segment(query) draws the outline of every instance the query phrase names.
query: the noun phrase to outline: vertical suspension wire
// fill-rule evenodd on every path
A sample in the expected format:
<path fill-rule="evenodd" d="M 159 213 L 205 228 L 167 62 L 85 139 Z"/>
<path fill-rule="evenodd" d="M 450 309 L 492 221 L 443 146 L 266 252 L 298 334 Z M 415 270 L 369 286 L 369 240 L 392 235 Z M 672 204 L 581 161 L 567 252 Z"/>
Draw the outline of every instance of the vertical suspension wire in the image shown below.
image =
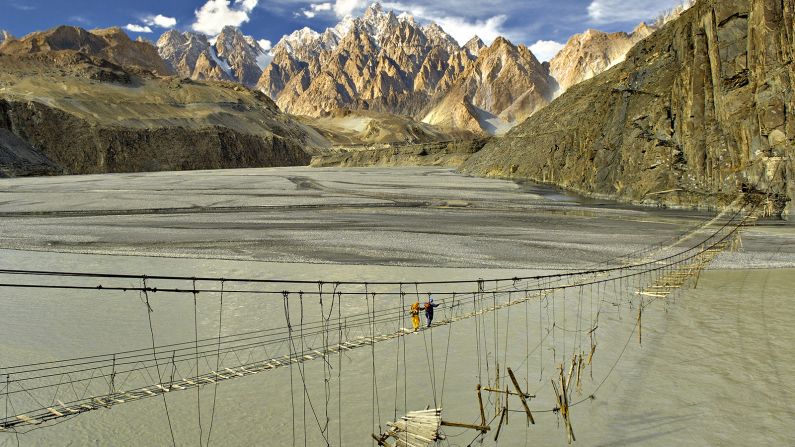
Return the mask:
<path fill-rule="evenodd" d="M 401 303 L 398 311 L 399 313 L 399 321 L 400 321 L 398 330 L 402 335 L 396 338 L 396 354 L 395 358 L 396 362 L 395 370 L 395 388 L 394 411 L 394 420 L 397 420 L 399 387 L 399 383 L 400 347 L 401 341 L 405 335 L 404 329 L 405 327 L 404 319 L 406 310 L 404 296 L 401 283 L 399 293 Z"/>
<path fill-rule="evenodd" d="M 552 289 L 552 327 L 553 349 L 553 368 L 557 366 L 557 345 L 556 328 L 557 324 L 556 307 L 556 299 L 557 289 Z"/>
<path fill-rule="evenodd" d="M 289 291 L 282 291 L 283 299 L 283 306 L 286 324 L 288 331 L 288 357 L 290 381 L 291 407 L 291 417 L 292 446 L 295 447 L 296 443 L 295 412 L 294 385 L 293 368 L 292 329 L 289 312 Z"/>
<path fill-rule="evenodd" d="M 428 347 L 428 343 L 426 333 L 432 330 L 429 325 L 428 330 L 422 330 L 423 341 L 425 348 L 425 354 L 428 370 L 429 376 L 429 380 L 432 390 L 434 401 L 434 405 L 436 408 L 436 399 L 435 376 L 435 367 L 432 368 L 432 361 L 429 356 Z M 415 291 L 417 303 L 420 303 L 420 299 L 417 282 L 415 283 Z M 426 310 L 426 320 L 428 315 Z M 432 342 L 431 344 L 431 353 L 432 351 Z M 435 358 L 433 361 L 435 362 Z"/>
<path fill-rule="evenodd" d="M 541 291 L 541 294 L 538 300 L 538 309 L 539 313 L 538 322 L 539 344 L 540 345 L 539 354 L 539 382 L 543 381 L 543 363 L 544 341 L 547 335 L 543 333 L 544 328 L 543 325 L 543 305 L 542 301 L 548 303 L 548 291 L 546 288 L 546 281 L 543 280 L 539 282 L 541 288 L 545 289 Z"/>
<path fill-rule="evenodd" d="M 197 317 L 198 313 L 197 306 L 197 296 L 198 294 L 196 286 L 196 280 L 195 277 L 192 281 L 193 291 L 192 290 L 193 299 L 194 321 L 194 340 L 195 356 L 196 376 L 198 377 L 200 373 L 199 368 L 198 332 L 198 328 Z M 203 433 L 201 413 L 201 404 L 200 387 L 196 385 L 197 411 L 197 420 L 199 432 L 199 445 L 202 446 L 203 440 Z"/>
<path fill-rule="evenodd" d="M 479 296 L 483 288 L 482 281 L 483 280 L 479 280 L 477 285 L 478 289 L 477 293 L 473 293 L 473 310 L 475 313 L 475 323 L 476 337 L 475 341 L 476 345 L 476 350 L 478 369 L 478 380 L 480 385 L 484 384 L 483 383 L 482 378 L 482 367 L 481 356 L 482 358 L 480 343 L 480 317 L 478 316 L 478 312 Z"/>
<path fill-rule="evenodd" d="M 224 287 L 224 280 L 222 277 L 220 284 L 220 299 L 219 310 L 218 333 L 216 355 L 216 371 L 218 371 L 220 367 L 220 353 L 223 317 Z M 214 418 L 216 406 L 218 384 L 217 381 L 214 385 L 212 410 L 206 445 L 209 447 L 211 440 L 211 436 L 213 428 Z"/>
<path fill-rule="evenodd" d="M 445 361 L 444 365 L 441 391 L 440 400 L 440 407 L 444 409 L 444 393 L 446 382 L 446 375 L 449 356 L 449 350 L 451 337 L 455 318 L 454 314 L 456 305 L 455 303 L 456 295 L 453 291 L 452 298 L 452 303 L 451 305 L 448 329 L 448 334 L 446 346 Z"/>
<path fill-rule="evenodd" d="M 343 447 L 343 425 L 342 418 L 343 420 L 342 409 L 342 350 L 340 349 L 338 356 L 338 400 L 338 437 L 340 447 Z M 342 292 L 338 291 L 337 294 L 338 328 L 339 331 L 338 336 L 338 340 L 341 347 L 343 334 L 342 309 Z"/>
<path fill-rule="evenodd" d="M 497 304 L 497 291 L 499 288 L 499 282 L 495 280 L 495 287 L 492 292 L 493 306 L 493 322 L 494 344 L 495 375 L 495 387 L 500 388 L 499 379 L 500 375 L 499 348 L 499 312 Z M 499 407 L 499 403 L 501 399 L 501 395 L 498 393 L 495 399 Z"/>
<path fill-rule="evenodd" d="M 381 430 L 381 425 L 380 398 L 376 368 L 375 341 L 373 338 L 374 336 L 376 321 L 376 294 L 374 291 L 372 294 L 372 319 L 371 317 L 372 325 L 371 336 L 372 342 L 371 347 L 373 374 L 373 384 L 375 391 L 375 400 L 379 433 Z"/>
<path fill-rule="evenodd" d="M 303 320 L 304 320 L 303 291 L 299 291 L 299 304 L 300 310 L 299 331 L 299 335 L 301 342 L 301 353 L 300 357 L 301 361 L 298 365 L 299 372 L 301 376 L 303 385 L 303 391 L 302 395 L 303 401 L 303 414 L 302 418 L 304 437 L 304 446 L 307 447 L 308 443 L 307 437 L 306 420 L 306 408 L 308 391 L 306 386 L 305 367 L 304 359 L 305 351 Z"/>
<path fill-rule="evenodd" d="M 566 289 L 565 284 L 561 291 L 562 297 L 562 314 L 563 312 L 562 321 L 562 353 L 561 360 L 565 367 L 565 365 L 567 358 L 566 348 L 567 334 L 566 332 L 568 329 L 566 325 L 566 314 L 567 310 L 566 305 Z"/>
<path fill-rule="evenodd" d="M 330 447 L 330 442 L 328 434 L 329 425 L 330 417 L 329 419 L 330 385 L 330 373 L 329 369 L 330 365 L 328 360 L 329 348 L 329 321 L 333 307 L 334 297 L 332 293 L 332 308 L 327 317 L 324 309 L 323 294 L 323 281 L 318 281 L 318 286 L 319 304 L 321 316 L 322 337 L 323 345 L 323 355 L 322 357 L 323 365 L 325 412 L 325 420 L 321 431 L 327 447 Z"/>
<path fill-rule="evenodd" d="M 159 383 L 162 384 L 162 377 L 156 353 L 156 346 L 151 315 L 153 313 L 153 309 L 151 306 L 148 294 L 147 282 L 146 275 L 142 279 L 142 288 L 146 307 L 152 345 L 152 354 L 155 364 Z M 163 402 L 173 446 L 176 447 L 176 442 L 165 393 L 162 393 Z"/>
<path fill-rule="evenodd" d="M 368 323 L 371 342 L 371 351 L 372 367 L 371 371 L 372 377 L 371 402 L 371 425 L 374 434 L 376 429 L 375 418 L 375 402 L 376 384 L 375 373 L 376 375 L 375 366 L 375 344 L 373 338 L 373 323 L 369 297 L 369 288 L 367 283 L 364 284 L 365 290 L 365 295 L 368 319 Z M 375 439 L 372 440 L 372 445 L 375 445 Z"/>
<path fill-rule="evenodd" d="M 487 317 L 486 306 L 488 306 L 485 302 L 486 298 L 485 287 L 485 283 L 482 281 L 481 293 L 479 294 L 480 304 L 479 303 L 480 310 L 481 326 L 483 347 L 482 348 L 483 355 L 485 356 L 485 365 L 487 380 L 487 384 L 490 384 L 491 372 L 489 357 L 488 337 L 486 328 Z"/>
<path fill-rule="evenodd" d="M 510 327 L 511 307 L 510 303 L 512 302 L 512 291 L 508 291 L 508 305 L 506 309 L 506 314 L 505 335 L 504 339 L 503 360 L 503 377 L 507 379 L 508 357 L 509 335 Z M 506 401 L 508 396 L 506 395 Z M 515 289 L 515 283 L 514 286 Z"/>

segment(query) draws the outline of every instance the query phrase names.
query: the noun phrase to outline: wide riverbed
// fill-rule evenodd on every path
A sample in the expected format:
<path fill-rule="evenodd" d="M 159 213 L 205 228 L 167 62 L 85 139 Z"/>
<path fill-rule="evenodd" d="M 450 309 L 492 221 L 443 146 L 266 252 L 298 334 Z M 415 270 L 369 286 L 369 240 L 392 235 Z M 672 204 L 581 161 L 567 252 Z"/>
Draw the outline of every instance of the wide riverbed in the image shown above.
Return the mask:
<path fill-rule="evenodd" d="M 667 242 L 708 220 L 705 213 L 628 208 L 580 199 L 547 188 L 462 176 L 448 169 L 328 169 L 288 168 L 202 172 L 131 174 L 0 180 L 0 268 L 137 274 L 294 279 L 312 281 L 390 281 L 407 283 L 406 290 L 415 294 L 414 281 L 507 278 L 606 266 L 615 257 Z M 617 306 L 605 311 L 595 363 L 576 400 L 596 396 L 571 409 L 578 445 L 786 445 L 792 442 L 790 422 L 795 419 L 795 384 L 786 379 L 795 351 L 791 322 L 795 320 L 795 305 L 790 298 L 795 276 L 795 230 L 775 222 L 765 222 L 743 233 L 743 251 L 722 254 L 694 288 L 685 289 L 673 300 L 650 308 L 644 317 L 642 346 L 633 339 L 633 309 Z M 385 343 L 330 359 L 333 375 L 319 361 L 305 363 L 305 391 L 298 372 L 285 368 L 219 384 L 211 442 L 219 445 L 304 445 L 326 445 L 315 413 L 331 419 L 326 433 L 332 445 L 373 445 L 369 435 L 399 412 L 443 405 L 445 419 L 470 423 L 479 418 L 474 386 L 483 379 L 478 360 L 507 362 L 543 407 L 555 359 L 570 357 L 578 337 L 552 343 L 542 324 L 563 300 L 504 308 L 488 321 L 466 320 Z M 137 293 L 0 288 L 0 367 L 152 347 L 146 307 Z M 0 445 L 171 445 L 171 437 L 161 398 L 152 398 L 93 412 L 23 435 L 0 433 Z M 218 293 L 199 294 L 195 328 L 192 295 L 152 295 L 154 337 L 158 345 L 214 336 L 218 330 Z M 223 334 L 285 326 L 282 300 L 229 292 L 225 296 Z M 205 445 L 215 387 L 204 386 L 198 404 L 195 390 L 168 395 L 169 416 L 178 446 L 199 443 L 197 407 L 201 409 Z M 565 437 L 553 412 L 537 412 L 535 425 L 527 430 L 522 413 L 512 412 L 499 438 L 500 446 L 565 445 Z M 596 297 L 615 302 L 622 291 L 590 288 L 575 296 L 581 304 Z M 478 353 L 480 330 L 497 332 L 502 327 L 496 352 Z M 446 445 L 466 446 L 476 437 L 472 431 L 448 428 Z M 375 306 L 395 306 L 397 298 L 384 295 Z M 345 309 L 355 315 L 366 304 L 360 299 Z M 331 397 L 327 401 L 323 380 L 333 376 Z M 29 278 L 4 274 L 1 282 L 18 282 Z M 337 388 L 337 368 L 342 367 L 342 388 Z M 489 419 L 495 415 L 493 399 L 488 399 Z M 508 403 L 513 411 L 522 408 L 517 400 Z M 494 445 L 492 431 L 483 444 Z"/>

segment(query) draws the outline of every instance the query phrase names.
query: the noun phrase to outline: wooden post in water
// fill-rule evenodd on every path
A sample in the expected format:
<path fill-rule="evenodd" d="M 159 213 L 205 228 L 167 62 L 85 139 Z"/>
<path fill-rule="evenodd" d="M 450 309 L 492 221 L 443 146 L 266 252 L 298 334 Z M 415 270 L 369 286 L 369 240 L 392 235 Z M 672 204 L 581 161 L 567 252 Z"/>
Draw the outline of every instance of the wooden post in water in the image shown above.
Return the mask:
<path fill-rule="evenodd" d="M 486 420 L 481 391 L 481 386 L 479 383 L 476 388 L 477 392 L 481 421 L 481 426 L 486 426 Z"/>

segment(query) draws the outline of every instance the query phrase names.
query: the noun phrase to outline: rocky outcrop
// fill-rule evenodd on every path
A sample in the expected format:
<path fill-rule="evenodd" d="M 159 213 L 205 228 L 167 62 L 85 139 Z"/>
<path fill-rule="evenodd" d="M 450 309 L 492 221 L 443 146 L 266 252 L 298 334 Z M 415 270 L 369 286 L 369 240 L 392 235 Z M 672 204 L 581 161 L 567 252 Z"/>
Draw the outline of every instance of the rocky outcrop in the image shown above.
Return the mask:
<path fill-rule="evenodd" d="M 8 177 L 29 176 L 56 175 L 64 173 L 62 168 L 52 161 L 29 144 L 14 134 L 4 127 L 0 127 L 0 178 Z"/>
<path fill-rule="evenodd" d="M 61 26 L 48 31 L 32 33 L 22 38 L 9 40 L 0 46 L 0 53 L 11 55 L 18 55 L 44 53 L 66 50 L 79 52 L 88 56 L 100 58 L 117 65 L 139 70 L 148 71 L 158 75 L 165 76 L 174 74 L 173 70 L 160 58 L 155 48 L 149 43 L 131 40 L 124 31 L 119 28 L 113 28 L 89 32 L 82 28 L 69 26 Z"/>
<path fill-rule="evenodd" d="M 298 117 L 305 125 L 312 128 L 321 134 L 333 145 L 360 145 L 385 143 L 390 144 L 410 144 L 435 142 L 469 140 L 476 136 L 472 133 L 456 129 L 440 129 L 425 123 L 418 122 L 407 116 L 345 109 L 335 111 L 325 117 Z"/>
<path fill-rule="evenodd" d="M 490 47 L 478 50 L 479 56 L 467 66 L 443 97 L 423 119 L 424 122 L 447 128 L 461 128 L 480 133 L 495 134 L 523 120 L 547 105 L 552 99 L 558 85 L 550 75 L 548 65 L 540 63 L 528 48 L 522 45 L 516 46 L 502 37 L 496 39 Z"/>
<path fill-rule="evenodd" d="M 80 174 L 238 168 L 295 165 L 307 165 L 310 157 L 300 148 L 300 143 L 271 134 L 261 135 L 243 133 L 225 126 L 214 125 L 193 129 L 177 126 L 136 128 L 103 125 L 98 126 L 87 120 L 37 102 L 21 102 L 0 100 L 0 115 L 17 137 L 31 147 L 36 148 L 35 157 L 51 162 L 39 163 L 51 171 L 39 172 L 28 168 L 17 160 L 13 162 L 7 172 L 12 175 L 32 175 L 58 173 Z"/>
<path fill-rule="evenodd" d="M 690 206 L 723 204 L 742 190 L 769 193 L 786 214 L 792 215 L 791 199 L 795 193 L 795 166 L 793 162 L 795 119 L 792 110 L 795 75 L 793 69 L 795 0 L 702 0 L 648 38 L 638 43 L 628 54 L 625 61 L 601 75 L 577 85 L 502 138 L 495 139 L 466 163 L 465 172 L 484 175 L 522 178 L 551 183 L 593 195 L 643 203 Z"/>
<path fill-rule="evenodd" d="M 461 141 L 398 145 L 386 144 L 352 148 L 337 148 L 331 151 L 325 151 L 320 155 L 313 157 L 311 167 L 359 167 L 382 166 L 398 167 L 403 166 L 440 166 L 458 168 L 473 154 L 479 151 L 486 143 L 487 139 L 471 139 Z"/>
<path fill-rule="evenodd" d="M 572 86 L 595 76 L 623 61 L 627 53 L 636 43 L 650 35 L 654 31 L 643 22 L 631 33 L 618 32 L 609 34 L 601 31 L 590 29 L 583 33 L 573 36 L 566 45 L 550 62 L 550 73 L 557 81 L 560 89 L 558 93 L 562 93 Z"/>

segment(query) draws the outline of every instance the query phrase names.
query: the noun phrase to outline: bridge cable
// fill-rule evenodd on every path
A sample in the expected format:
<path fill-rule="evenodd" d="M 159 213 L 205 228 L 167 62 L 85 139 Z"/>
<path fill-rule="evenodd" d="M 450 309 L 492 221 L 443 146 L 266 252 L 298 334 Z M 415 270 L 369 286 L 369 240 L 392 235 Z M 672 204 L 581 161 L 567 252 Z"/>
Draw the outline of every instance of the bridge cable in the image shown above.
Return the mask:
<path fill-rule="evenodd" d="M 144 288 L 143 295 L 145 299 L 145 303 L 147 310 L 147 314 L 152 344 L 152 352 L 158 376 L 158 383 L 162 383 L 162 378 L 156 354 L 156 346 L 151 315 L 153 312 L 153 308 L 151 307 L 149 297 L 147 292 L 146 277 L 142 279 L 143 290 Z M 176 443 L 169 411 L 167 401 L 165 394 L 162 394 L 163 402 L 173 446 L 176 447 Z"/>
<path fill-rule="evenodd" d="M 223 306 L 224 296 L 223 298 L 224 283 L 223 278 L 220 285 L 221 288 L 219 309 L 218 332 L 218 340 L 216 354 L 216 371 L 218 371 L 220 367 L 220 356 L 223 315 Z M 213 400 L 210 423 L 208 432 L 207 445 L 209 447 L 211 440 L 211 436 L 213 427 L 216 404 L 218 382 L 216 381 L 214 385 Z"/>

